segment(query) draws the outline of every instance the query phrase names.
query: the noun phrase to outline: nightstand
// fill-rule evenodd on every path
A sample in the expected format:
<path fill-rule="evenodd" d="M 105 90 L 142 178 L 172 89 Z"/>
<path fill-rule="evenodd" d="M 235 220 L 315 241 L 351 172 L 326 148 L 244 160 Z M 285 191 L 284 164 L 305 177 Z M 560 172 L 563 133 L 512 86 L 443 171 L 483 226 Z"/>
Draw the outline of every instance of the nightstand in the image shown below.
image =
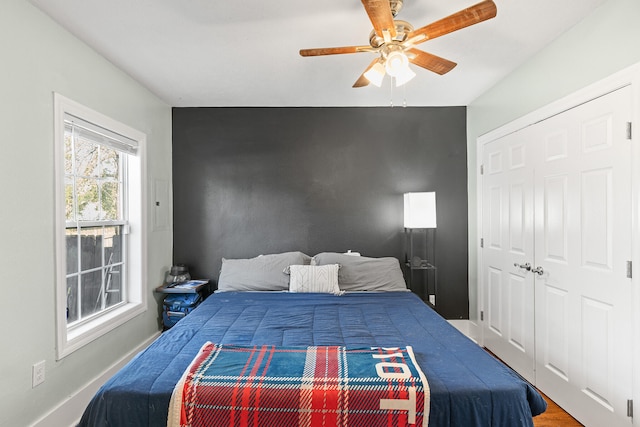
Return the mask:
<path fill-rule="evenodd" d="M 156 288 L 155 292 L 164 294 L 162 306 L 163 330 L 167 330 L 173 326 L 180 320 L 187 315 L 201 303 L 205 299 L 208 294 L 208 288 L 209 280 L 205 279 L 201 280 L 191 280 L 171 286 L 163 285 Z"/>
<path fill-rule="evenodd" d="M 438 293 L 437 268 L 436 266 L 425 260 L 421 260 L 418 262 L 414 259 L 415 262 L 407 262 L 405 265 L 408 271 L 408 278 L 410 290 L 418 295 L 424 301 L 435 308 L 436 302 L 435 298 Z"/>
<path fill-rule="evenodd" d="M 435 309 L 436 308 L 438 291 L 437 269 L 435 261 L 435 228 L 425 229 L 409 229 L 405 228 L 406 249 L 405 258 L 405 266 L 407 270 L 407 279 L 410 290 L 418 295 L 425 302 Z"/>

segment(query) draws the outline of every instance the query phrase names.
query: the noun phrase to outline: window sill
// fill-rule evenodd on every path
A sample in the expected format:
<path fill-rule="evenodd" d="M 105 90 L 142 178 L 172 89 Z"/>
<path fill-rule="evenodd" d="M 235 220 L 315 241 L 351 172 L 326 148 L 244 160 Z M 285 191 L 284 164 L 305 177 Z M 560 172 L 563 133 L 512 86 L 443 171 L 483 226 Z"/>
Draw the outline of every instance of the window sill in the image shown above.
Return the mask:
<path fill-rule="evenodd" d="M 65 331 L 63 342 L 59 343 L 57 358 L 59 360 L 67 356 L 80 348 L 97 339 L 114 329 L 122 325 L 130 320 L 146 311 L 146 305 L 139 303 L 129 303 L 80 326 L 77 327 L 70 331 Z"/>

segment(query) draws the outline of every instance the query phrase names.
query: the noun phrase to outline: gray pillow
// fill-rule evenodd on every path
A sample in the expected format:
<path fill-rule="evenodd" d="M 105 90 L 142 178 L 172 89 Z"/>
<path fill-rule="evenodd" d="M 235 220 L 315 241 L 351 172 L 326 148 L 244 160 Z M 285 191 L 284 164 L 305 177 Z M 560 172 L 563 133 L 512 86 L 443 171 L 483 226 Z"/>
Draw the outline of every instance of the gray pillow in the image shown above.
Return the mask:
<path fill-rule="evenodd" d="M 286 253 L 263 255 L 249 259 L 222 259 L 222 265 L 218 282 L 218 291 L 281 291 L 288 290 L 289 284 L 289 276 L 284 273 L 284 269 L 291 265 L 309 265 L 312 258 L 301 252 L 286 252 Z"/>
<path fill-rule="evenodd" d="M 400 266 L 398 259 L 391 257 L 374 258 L 325 252 L 315 255 L 312 260 L 312 264 L 318 265 L 339 264 L 340 268 L 338 274 L 338 283 L 341 290 L 346 291 L 408 291 Z"/>

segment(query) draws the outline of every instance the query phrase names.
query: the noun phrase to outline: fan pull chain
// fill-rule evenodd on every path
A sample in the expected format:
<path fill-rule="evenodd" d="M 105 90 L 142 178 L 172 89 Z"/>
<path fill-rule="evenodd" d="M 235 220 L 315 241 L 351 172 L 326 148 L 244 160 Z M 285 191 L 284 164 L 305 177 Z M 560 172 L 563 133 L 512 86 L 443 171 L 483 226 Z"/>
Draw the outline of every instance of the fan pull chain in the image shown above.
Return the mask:
<path fill-rule="evenodd" d="M 407 107 L 406 92 L 406 88 L 407 84 L 403 85 L 403 107 L 405 108 Z"/>
<path fill-rule="evenodd" d="M 392 108 L 394 107 L 393 102 L 393 86 L 394 77 L 391 77 L 391 75 L 389 80 L 390 82 L 390 107 Z"/>
<path fill-rule="evenodd" d="M 390 79 L 390 107 L 393 108 L 394 106 L 393 100 L 394 80 L 396 78 L 392 77 Z M 406 85 L 405 83 L 402 87 L 403 92 L 402 97 L 403 95 L 403 101 L 402 106 L 403 108 L 407 107 L 406 90 Z"/>

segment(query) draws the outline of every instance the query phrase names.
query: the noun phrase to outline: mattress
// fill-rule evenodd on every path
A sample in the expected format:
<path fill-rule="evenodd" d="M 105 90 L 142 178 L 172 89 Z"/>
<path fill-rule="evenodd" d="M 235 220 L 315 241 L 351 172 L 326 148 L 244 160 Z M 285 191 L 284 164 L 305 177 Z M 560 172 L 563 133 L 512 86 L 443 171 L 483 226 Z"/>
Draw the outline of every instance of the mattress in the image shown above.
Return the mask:
<path fill-rule="evenodd" d="M 224 344 L 248 345 L 309 346 L 339 345 L 349 347 L 377 346 L 384 347 L 412 346 L 418 364 L 426 376 L 431 392 L 430 426 L 499 427 L 533 426 L 532 417 L 546 410 L 546 402 L 530 384 L 462 334 L 411 292 L 374 292 L 348 293 L 343 295 L 276 292 L 225 292 L 211 295 L 195 310 L 138 355 L 100 389 L 85 411 L 79 426 L 161 426 L 166 424 L 169 403 L 174 386 L 204 343 L 208 341 Z"/>

